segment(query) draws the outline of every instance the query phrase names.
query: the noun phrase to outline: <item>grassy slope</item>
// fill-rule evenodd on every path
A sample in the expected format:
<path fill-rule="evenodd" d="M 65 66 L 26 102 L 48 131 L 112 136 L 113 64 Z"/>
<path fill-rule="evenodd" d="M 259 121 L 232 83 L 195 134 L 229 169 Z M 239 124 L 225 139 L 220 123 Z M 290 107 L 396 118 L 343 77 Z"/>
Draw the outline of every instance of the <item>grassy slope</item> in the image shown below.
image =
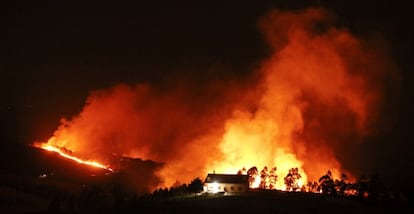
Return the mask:
<path fill-rule="evenodd" d="M 346 214 L 357 213 L 395 213 L 397 210 L 410 209 L 408 202 L 371 202 L 363 201 L 351 198 L 335 198 L 331 196 L 326 196 L 317 194 L 278 192 L 273 192 L 253 192 L 243 196 L 228 196 L 208 198 L 199 198 L 185 199 L 181 201 L 167 202 L 159 204 L 149 204 L 141 206 L 141 212 L 150 213 L 212 213 L 216 214 L 223 213 L 237 213 L 241 214 L 248 213 L 278 213 L 282 214 L 295 213 L 342 213 Z"/>

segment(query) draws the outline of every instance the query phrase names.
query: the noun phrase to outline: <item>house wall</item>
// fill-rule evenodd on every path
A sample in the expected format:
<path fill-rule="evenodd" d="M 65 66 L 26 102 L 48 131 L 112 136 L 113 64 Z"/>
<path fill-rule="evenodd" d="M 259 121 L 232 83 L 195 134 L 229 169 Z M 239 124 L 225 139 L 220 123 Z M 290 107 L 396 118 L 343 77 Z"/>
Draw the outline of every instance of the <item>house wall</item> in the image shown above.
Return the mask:
<path fill-rule="evenodd" d="M 204 191 L 211 193 L 222 192 L 232 193 L 245 192 L 248 190 L 248 186 L 243 184 L 224 183 L 205 183 L 204 187 Z"/>

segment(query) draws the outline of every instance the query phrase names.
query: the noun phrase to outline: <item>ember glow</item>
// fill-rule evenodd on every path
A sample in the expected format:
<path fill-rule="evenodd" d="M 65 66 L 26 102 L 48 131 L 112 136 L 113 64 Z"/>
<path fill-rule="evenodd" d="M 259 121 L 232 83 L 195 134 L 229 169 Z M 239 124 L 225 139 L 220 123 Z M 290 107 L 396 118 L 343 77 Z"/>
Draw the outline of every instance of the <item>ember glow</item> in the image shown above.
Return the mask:
<path fill-rule="evenodd" d="M 104 169 L 108 170 L 112 172 L 114 171 L 111 167 L 107 166 L 104 165 L 98 162 L 94 161 L 87 160 L 83 160 L 74 156 L 69 154 L 62 149 L 46 143 L 34 143 L 33 146 L 39 148 L 50 151 L 58 153 L 59 155 L 63 157 L 74 161 L 78 163 L 90 166 Z"/>
<path fill-rule="evenodd" d="M 274 11 L 264 16 L 260 24 L 266 37 L 275 50 L 274 54 L 263 62 L 262 69 L 263 80 L 259 86 L 263 89 L 257 96 L 254 111 L 247 109 L 235 109 L 231 118 L 226 120 L 224 134 L 219 145 L 224 157 L 210 166 L 218 172 L 234 173 L 242 167 L 256 166 L 259 170 L 264 167 L 277 167 L 278 182 L 276 184 L 276 189 L 285 189 L 283 178 L 291 168 L 298 167 L 301 177 L 300 182 L 305 185 L 308 180 L 315 181 L 329 168 L 336 178 L 343 172 L 351 176 L 336 158 L 335 149 L 357 140 L 350 135 L 363 136 L 369 132 L 368 128 L 375 118 L 375 105 L 380 102 L 379 88 L 376 84 L 375 75 L 381 76 L 385 68 L 378 68 L 374 53 L 362 49 L 363 43 L 353 36 L 345 29 L 330 28 L 322 29 L 315 29 L 318 25 L 329 26 L 331 20 L 326 10 L 310 9 L 305 11 L 295 13 Z"/>
<path fill-rule="evenodd" d="M 119 84 L 112 88 L 92 92 L 80 114 L 69 120 L 64 119 L 49 141 L 38 147 L 58 152 L 63 156 L 82 163 L 106 169 L 111 169 L 98 162 L 87 161 L 71 156 L 58 148 L 66 148 L 91 159 L 104 162 L 110 154 L 153 161 L 164 165 L 156 174 L 162 181 L 158 186 L 171 186 L 177 181 L 188 182 L 197 177 L 202 177 L 211 172 L 236 174 L 241 168 L 254 166 L 258 169 L 277 167 L 275 174 L 277 178 L 274 188 L 285 190 L 284 178 L 292 168 L 297 168 L 301 176 L 297 182 L 301 186 L 310 181 L 316 181 L 329 169 L 335 178 L 345 172 L 351 180 L 353 176 L 343 162 L 354 157 L 349 153 L 347 157 L 337 158 L 343 148 L 362 142 L 363 137 L 371 134 L 371 125 L 376 122 L 377 110 L 381 103 L 381 79 L 387 71 L 386 59 L 379 48 L 374 49 L 352 35 L 346 29 L 335 27 L 334 22 L 328 12 L 322 9 L 309 9 L 295 12 L 272 11 L 261 18 L 259 26 L 273 51 L 271 55 L 261 63 L 261 67 L 242 80 L 217 80 L 207 81 L 202 84 L 173 84 L 165 90 L 142 83 L 134 85 Z M 256 179 L 252 187 L 258 187 L 260 179 Z"/>

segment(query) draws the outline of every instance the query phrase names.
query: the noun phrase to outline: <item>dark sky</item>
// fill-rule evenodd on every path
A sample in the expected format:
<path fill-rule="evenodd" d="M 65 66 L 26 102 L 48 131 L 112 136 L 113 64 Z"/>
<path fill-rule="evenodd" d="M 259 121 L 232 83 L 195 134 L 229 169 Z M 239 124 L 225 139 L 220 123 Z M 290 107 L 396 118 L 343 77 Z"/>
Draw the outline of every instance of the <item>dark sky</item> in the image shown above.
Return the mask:
<path fill-rule="evenodd" d="M 14 144 L 27 144 L 37 140 L 46 140 L 53 132 L 62 116 L 69 117 L 79 113 L 89 92 L 95 89 L 106 88 L 120 82 L 134 83 L 145 82 L 160 84 L 167 79 L 180 73 L 204 77 L 210 75 L 207 68 L 215 64 L 225 64 L 235 69 L 213 75 L 244 75 L 261 59 L 267 55 L 269 50 L 257 28 L 257 19 L 267 11 L 273 8 L 282 9 L 298 9 L 310 6 L 323 6 L 332 10 L 339 18 L 340 23 L 351 30 L 355 35 L 366 36 L 375 32 L 383 36 L 389 43 L 389 49 L 400 72 L 402 81 L 392 88 L 397 94 L 393 93 L 389 103 L 385 105 L 384 116 L 389 122 L 389 129 L 373 140 L 378 143 L 362 145 L 359 152 L 371 153 L 370 165 L 382 172 L 390 172 L 384 177 L 414 178 L 409 171 L 414 169 L 412 157 L 413 129 L 413 99 L 412 48 L 413 36 L 411 20 L 413 14 L 408 3 L 404 1 L 390 1 L 386 3 L 372 0 L 364 1 L 309 1 L 301 0 L 225 1 L 182 1 L 165 3 L 160 1 L 126 1 L 110 3 L 106 1 L 83 2 L 71 1 L 40 1 L 10 1 L 3 10 L 5 24 L 1 27 L 6 37 L 2 42 L 1 93 L 0 111 L 2 120 L 1 143 L 9 147 Z"/>

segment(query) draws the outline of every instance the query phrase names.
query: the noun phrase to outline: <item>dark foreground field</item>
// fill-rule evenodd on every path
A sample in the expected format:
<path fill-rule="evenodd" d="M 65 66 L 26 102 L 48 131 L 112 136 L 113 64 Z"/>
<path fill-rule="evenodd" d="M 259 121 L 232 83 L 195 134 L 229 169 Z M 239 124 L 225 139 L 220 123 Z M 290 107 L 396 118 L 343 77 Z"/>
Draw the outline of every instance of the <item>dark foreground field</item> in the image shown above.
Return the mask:
<path fill-rule="evenodd" d="M 408 200 L 390 200 L 372 201 L 355 198 L 344 198 L 328 196 L 319 194 L 301 193 L 294 193 L 274 191 L 262 192 L 263 191 L 250 192 L 243 195 L 234 196 L 218 195 L 189 195 L 178 198 L 169 198 L 161 199 L 150 196 L 144 197 L 133 197 L 123 201 L 113 197 L 109 197 L 99 194 L 94 198 L 70 197 L 64 197 L 50 198 L 26 191 L 1 186 L 0 191 L 0 213 L 102 213 L 194 213 L 207 213 L 211 214 L 228 213 L 266 213 L 285 214 L 294 213 L 325 214 L 342 213 L 346 214 L 357 213 L 413 213 L 412 207 Z M 50 192 L 56 191 L 58 188 L 51 188 Z"/>
<path fill-rule="evenodd" d="M 212 213 L 216 214 L 221 213 L 275 213 L 279 214 L 298 213 L 307 213 L 311 214 L 322 213 L 344 213 L 348 214 L 353 213 L 397 213 L 406 210 L 411 210 L 407 213 L 412 213 L 412 210 L 408 202 L 398 201 L 362 201 L 357 199 L 347 198 L 335 198 L 331 196 L 325 196 L 317 194 L 281 192 L 251 192 L 242 196 L 203 197 L 169 202 L 141 204 L 140 213 Z"/>
<path fill-rule="evenodd" d="M 30 151 L 30 155 L 26 155 L 25 163 L 19 161 L 20 167 L 16 167 L 15 160 L 11 159 L 4 165 L 0 174 L 0 214 L 24 213 L 28 214 L 55 213 L 143 213 L 207 213 L 211 214 L 230 213 L 274 213 L 278 214 L 301 213 L 315 214 L 352 213 L 414 213 L 413 207 L 410 203 L 412 198 L 410 192 L 406 192 L 402 195 L 396 194 L 374 199 L 369 199 L 335 196 L 309 193 L 272 191 L 251 191 L 243 195 L 229 196 L 218 194 L 213 195 L 185 193 L 172 195 L 154 194 L 145 195 L 131 193 L 131 189 L 124 185 L 128 179 L 124 179 L 121 174 L 108 175 L 103 172 L 92 169 L 87 170 L 82 166 L 75 165 L 71 162 L 57 158 L 55 154 L 50 154 L 43 151 Z M 43 170 L 56 172 L 43 174 Z"/>

